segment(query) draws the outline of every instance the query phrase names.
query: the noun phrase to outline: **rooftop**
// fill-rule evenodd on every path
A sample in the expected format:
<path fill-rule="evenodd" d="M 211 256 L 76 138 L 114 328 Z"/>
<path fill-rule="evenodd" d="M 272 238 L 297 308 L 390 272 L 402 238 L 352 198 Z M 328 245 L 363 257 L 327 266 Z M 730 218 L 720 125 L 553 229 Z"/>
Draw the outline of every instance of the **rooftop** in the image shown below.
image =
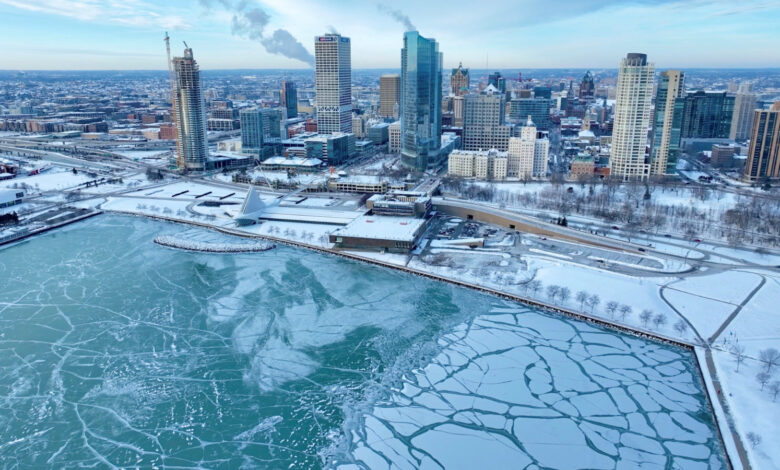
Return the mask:
<path fill-rule="evenodd" d="M 425 223 L 425 219 L 405 217 L 367 216 L 360 216 L 342 228 L 335 231 L 333 235 L 345 237 L 363 238 L 413 242 L 418 231 Z"/>

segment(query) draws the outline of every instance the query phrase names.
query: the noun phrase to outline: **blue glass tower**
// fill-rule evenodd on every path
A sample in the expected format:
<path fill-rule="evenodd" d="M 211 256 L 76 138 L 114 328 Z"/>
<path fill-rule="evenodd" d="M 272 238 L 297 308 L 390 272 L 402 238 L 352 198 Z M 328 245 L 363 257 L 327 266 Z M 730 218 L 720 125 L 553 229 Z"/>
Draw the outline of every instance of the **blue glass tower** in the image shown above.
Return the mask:
<path fill-rule="evenodd" d="M 424 38 L 416 30 L 404 33 L 404 45 L 401 55 L 401 143 L 402 161 L 409 166 L 423 170 L 440 162 L 441 133 L 442 69 L 442 55 L 438 49 L 438 43 L 433 39 Z"/>

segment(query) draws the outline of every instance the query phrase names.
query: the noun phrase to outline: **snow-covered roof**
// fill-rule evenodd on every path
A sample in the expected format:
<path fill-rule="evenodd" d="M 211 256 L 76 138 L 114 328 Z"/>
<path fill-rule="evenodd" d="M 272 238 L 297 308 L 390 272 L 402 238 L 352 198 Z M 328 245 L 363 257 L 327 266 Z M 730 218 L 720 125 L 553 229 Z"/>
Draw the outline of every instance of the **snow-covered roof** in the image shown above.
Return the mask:
<path fill-rule="evenodd" d="M 425 224 L 425 219 L 405 217 L 367 216 L 362 216 L 355 219 L 344 227 L 334 232 L 336 236 L 373 239 L 413 242 L 418 231 Z"/>
<path fill-rule="evenodd" d="M 263 165 L 283 165 L 306 166 L 312 167 L 321 165 L 322 163 L 321 159 L 311 158 L 289 157 L 274 156 L 267 159 L 262 162 Z"/>

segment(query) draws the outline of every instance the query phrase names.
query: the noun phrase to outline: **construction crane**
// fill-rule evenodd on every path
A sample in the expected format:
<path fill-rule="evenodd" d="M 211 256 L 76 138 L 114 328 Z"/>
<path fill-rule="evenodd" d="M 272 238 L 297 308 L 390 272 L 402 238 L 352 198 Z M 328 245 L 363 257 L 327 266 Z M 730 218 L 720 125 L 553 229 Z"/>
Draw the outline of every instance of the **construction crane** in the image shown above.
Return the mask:
<path fill-rule="evenodd" d="M 171 58 L 170 43 L 170 39 L 166 30 L 164 41 L 166 45 L 167 61 L 169 72 L 169 79 L 171 91 L 172 113 L 172 121 L 177 131 L 177 162 L 180 168 L 182 165 L 182 154 L 178 137 L 178 127 L 176 115 L 175 94 L 175 76 Z"/>

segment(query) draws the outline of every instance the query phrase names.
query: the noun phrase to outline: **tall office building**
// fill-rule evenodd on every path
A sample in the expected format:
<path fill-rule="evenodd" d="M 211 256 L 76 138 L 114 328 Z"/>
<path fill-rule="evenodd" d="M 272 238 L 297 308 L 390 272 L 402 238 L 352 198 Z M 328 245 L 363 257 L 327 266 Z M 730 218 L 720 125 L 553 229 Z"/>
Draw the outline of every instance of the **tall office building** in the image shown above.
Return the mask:
<path fill-rule="evenodd" d="M 241 136 L 242 146 L 242 152 L 249 153 L 260 155 L 262 152 L 264 137 L 264 130 L 262 110 L 257 108 L 240 109 Z"/>
<path fill-rule="evenodd" d="M 463 149 L 468 151 L 497 149 L 501 151 L 506 151 L 511 131 L 510 127 L 505 125 L 505 95 L 496 89 L 493 85 L 489 85 L 482 93 L 465 95 L 463 134 Z"/>
<path fill-rule="evenodd" d="M 756 95 L 752 94 L 752 87 L 750 83 L 741 83 L 735 97 L 733 114 L 729 137 L 731 140 L 747 140 L 750 136 L 752 127 L 754 111 L 757 106 L 757 102 Z"/>
<path fill-rule="evenodd" d="M 282 84 L 281 95 L 282 107 L 285 108 L 287 114 L 287 118 L 296 118 L 298 115 L 298 108 L 297 89 L 295 83 L 291 81 L 283 81 Z"/>
<path fill-rule="evenodd" d="M 178 166 L 183 169 L 190 170 L 205 170 L 208 156 L 208 144 L 206 134 L 206 115 L 204 111 L 205 106 L 202 93 L 199 68 L 197 63 L 194 59 L 192 49 L 188 47 L 184 50 L 184 57 L 174 57 L 172 61 L 174 82 L 173 87 L 173 104 L 177 127 L 177 136 Z"/>
<path fill-rule="evenodd" d="M 674 174 L 681 140 L 681 126 L 683 106 L 680 106 L 678 98 L 682 97 L 684 88 L 684 73 L 678 70 L 668 70 L 661 73 L 656 93 L 651 148 L 650 171 L 652 175 Z"/>
<path fill-rule="evenodd" d="M 530 116 L 538 129 L 543 130 L 549 130 L 551 123 L 550 109 L 553 105 L 553 100 L 545 98 L 521 98 L 510 101 L 510 118 L 517 121 L 521 121 L 526 119 Z"/>
<path fill-rule="evenodd" d="M 504 94 L 506 91 L 506 80 L 499 71 L 491 73 L 488 77 L 488 85 L 491 85 Z"/>
<path fill-rule="evenodd" d="M 439 162 L 441 141 L 442 61 L 442 55 L 439 51 L 438 44 L 434 39 L 425 38 L 416 31 L 404 32 L 404 44 L 401 56 L 401 141 L 402 162 L 421 170 Z"/>
<path fill-rule="evenodd" d="M 710 139 L 715 138 L 728 139 L 732 125 L 732 118 L 734 111 L 735 97 L 725 92 L 712 92 L 698 91 L 693 93 L 688 93 L 685 97 L 680 99 L 684 101 L 682 124 L 682 139 L 695 138 Z"/>
<path fill-rule="evenodd" d="M 315 37 L 315 83 L 318 132 L 324 134 L 339 132 L 350 133 L 352 127 L 351 116 L 352 112 L 351 95 L 351 48 L 350 39 L 337 34 L 328 34 Z"/>
<path fill-rule="evenodd" d="M 397 118 L 399 114 L 401 98 L 400 97 L 400 75 L 396 74 L 388 74 L 380 76 L 380 107 L 379 114 L 383 117 L 388 117 Z"/>
<path fill-rule="evenodd" d="M 780 102 L 775 102 L 770 110 L 754 110 L 754 116 L 747 162 L 745 168 L 745 179 L 755 183 L 768 179 L 780 179 Z"/>
<path fill-rule="evenodd" d="M 650 125 L 651 101 L 653 90 L 654 64 L 648 63 L 646 54 L 630 53 L 621 61 L 619 68 L 610 161 L 611 174 L 625 180 L 630 179 L 645 179 L 649 173 L 649 166 L 646 162 L 645 156 L 648 139 L 648 129 Z"/>
<path fill-rule="evenodd" d="M 452 69 L 451 73 L 450 82 L 451 94 L 457 96 L 469 94 L 469 68 L 463 68 L 460 62 L 458 67 Z"/>

